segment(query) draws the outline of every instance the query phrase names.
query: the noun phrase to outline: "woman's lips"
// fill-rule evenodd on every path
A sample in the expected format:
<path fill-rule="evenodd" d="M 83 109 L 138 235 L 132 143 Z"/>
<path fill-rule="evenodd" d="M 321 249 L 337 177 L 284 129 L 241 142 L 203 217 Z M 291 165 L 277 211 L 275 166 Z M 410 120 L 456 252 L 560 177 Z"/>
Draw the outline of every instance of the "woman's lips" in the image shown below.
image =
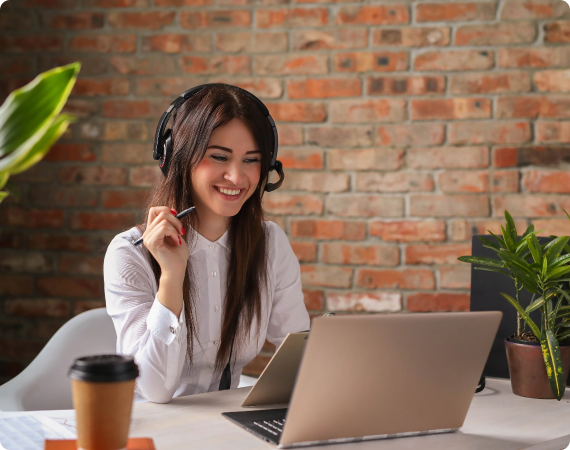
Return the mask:
<path fill-rule="evenodd" d="M 215 186 L 215 189 L 219 196 L 220 195 L 224 200 L 231 201 L 235 201 L 241 198 L 245 191 L 245 189 L 239 189 L 239 194 L 235 195 L 229 195 L 222 192 L 221 192 L 219 187 Z M 236 189 L 222 188 L 225 190 L 238 190 Z"/>

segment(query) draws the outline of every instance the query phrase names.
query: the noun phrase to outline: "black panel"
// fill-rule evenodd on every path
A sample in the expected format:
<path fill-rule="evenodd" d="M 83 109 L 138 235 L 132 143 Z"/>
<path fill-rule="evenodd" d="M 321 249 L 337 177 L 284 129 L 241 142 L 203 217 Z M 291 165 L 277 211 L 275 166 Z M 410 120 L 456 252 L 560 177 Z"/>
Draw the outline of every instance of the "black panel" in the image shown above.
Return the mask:
<path fill-rule="evenodd" d="M 489 271 L 475 270 L 475 266 L 471 264 L 471 303 L 470 310 L 475 311 L 483 311 L 498 310 L 504 313 L 484 371 L 485 376 L 509 378 L 509 373 L 504 342 L 505 338 L 516 333 L 516 311 L 509 302 L 499 294 L 503 292 L 515 298 L 515 289 L 513 280 L 505 275 Z M 493 250 L 484 248 L 478 236 L 472 236 L 472 255 L 499 259 Z M 532 295 L 523 288 L 519 294 L 521 303 L 525 308 L 529 303 Z M 540 311 L 531 312 L 531 318 L 536 322 L 540 322 Z M 538 237 L 539 243 L 543 244 L 552 240 L 547 237 Z M 495 241 L 493 237 L 489 235 L 482 235 L 491 241 Z M 526 330 L 530 330 L 527 325 Z"/>

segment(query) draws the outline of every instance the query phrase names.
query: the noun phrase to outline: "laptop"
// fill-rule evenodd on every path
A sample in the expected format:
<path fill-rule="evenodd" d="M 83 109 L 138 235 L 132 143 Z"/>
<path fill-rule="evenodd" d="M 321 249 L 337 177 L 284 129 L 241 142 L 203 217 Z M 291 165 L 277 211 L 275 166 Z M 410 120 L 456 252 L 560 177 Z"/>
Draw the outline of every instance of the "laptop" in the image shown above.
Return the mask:
<path fill-rule="evenodd" d="M 250 391 L 248 395 L 242 404 L 243 407 L 252 406 L 284 404 L 289 403 L 302 357 L 308 337 L 308 332 L 289 333 L 267 365 Z"/>
<path fill-rule="evenodd" d="M 462 426 L 482 372 L 502 316 L 500 311 L 475 312 L 414 313 L 318 317 L 314 319 L 288 408 L 222 413 L 226 418 L 260 438 L 281 448 L 286 448 L 438 433 L 453 432 Z"/>

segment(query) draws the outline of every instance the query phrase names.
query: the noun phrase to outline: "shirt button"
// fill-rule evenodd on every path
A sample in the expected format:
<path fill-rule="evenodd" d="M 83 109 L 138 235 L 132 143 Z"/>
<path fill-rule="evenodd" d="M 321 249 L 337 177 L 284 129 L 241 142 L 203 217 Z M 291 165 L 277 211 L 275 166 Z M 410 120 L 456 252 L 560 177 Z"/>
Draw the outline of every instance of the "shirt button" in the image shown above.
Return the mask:
<path fill-rule="evenodd" d="M 210 249 L 213 249 L 214 247 L 213 243 L 212 245 L 211 243 L 209 246 Z"/>
<path fill-rule="evenodd" d="M 177 331 L 173 328 L 175 327 L 170 326 L 169 329 L 171 333 L 175 334 L 176 332 Z"/>
<path fill-rule="evenodd" d="M 216 306 L 214 306 L 214 310 L 216 313 L 219 309 L 219 308 L 216 304 Z"/>
<path fill-rule="evenodd" d="M 212 274 L 212 276 L 216 277 L 217 276 L 217 272 L 215 271 L 213 271 Z"/>

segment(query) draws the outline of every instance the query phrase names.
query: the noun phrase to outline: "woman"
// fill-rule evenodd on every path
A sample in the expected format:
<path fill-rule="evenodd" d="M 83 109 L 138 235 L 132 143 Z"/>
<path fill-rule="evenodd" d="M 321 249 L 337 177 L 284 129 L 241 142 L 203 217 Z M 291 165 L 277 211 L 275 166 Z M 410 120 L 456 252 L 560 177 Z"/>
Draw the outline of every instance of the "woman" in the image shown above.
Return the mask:
<path fill-rule="evenodd" d="M 172 114 L 173 150 L 166 177 L 155 187 L 146 214 L 146 222 L 116 236 L 109 245 L 104 262 L 104 275 L 107 310 L 113 320 L 117 334 L 117 352 L 134 356 L 141 374 L 136 383 L 136 392 L 148 400 L 161 403 L 169 402 L 172 397 L 218 390 L 223 369 L 231 359 L 231 387 L 237 387 L 242 368 L 258 354 L 266 339 L 278 347 L 288 333 L 309 329 L 309 317 L 303 302 L 299 264 L 283 231 L 275 223 L 264 221 L 261 201 L 268 178 L 268 167 L 274 138 L 267 118 L 246 92 L 230 85 L 207 85 L 179 106 Z M 174 214 L 195 205 L 195 211 L 180 220 Z M 132 245 L 142 235 L 144 245 Z"/>

